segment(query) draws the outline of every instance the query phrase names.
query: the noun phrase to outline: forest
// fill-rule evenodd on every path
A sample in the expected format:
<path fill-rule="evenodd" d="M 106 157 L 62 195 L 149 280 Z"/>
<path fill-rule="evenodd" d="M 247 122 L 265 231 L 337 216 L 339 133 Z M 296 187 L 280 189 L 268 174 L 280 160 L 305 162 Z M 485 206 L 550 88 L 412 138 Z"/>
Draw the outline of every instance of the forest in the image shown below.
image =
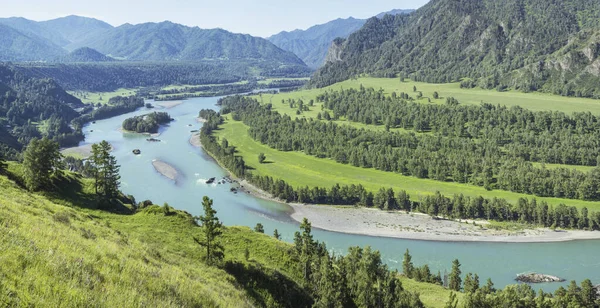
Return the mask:
<path fill-rule="evenodd" d="M 148 133 L 152 134 L 157 133 L 160 126 L 166 124 L 174 120 L 165 112 L 154 112 L 145 115 L 137 116 L 124 120 L 122 127 L 124 130 L 131 131 L 139 133 Z"/>
<path fill-rule="evenodd" d="M 75 90 L 95 92 L 110 92 L 120 88 L 155 87 L 167 86 L 174 84 L 188 84 L 192 85 L 233 83 L 248 79 L 253 76 L 252 70 L 260 71 L 261 75 L 265 77 L 281 78 L 286 77 L 308 77 L 311 72 L 306 66 L 285 66 L 281 67 L 272 63 L 239 60 L 238 61 L 158 62 L 124 62 L 56 64 L 50 63 L 21 63 L 13 65 L 14 69 L 34 77 L 41 78 L 51 77 L 66 90 Z"/>
<path fill-rule="evenodd" d="M 590 114 L 576 114 L 572 118 L 564 114 L 543 112 L 534 113 L 518 108 L 507 108 L 487 105 L 462 107 L 452 99 L 444 106 L 419 104 L 386 98 L 379 92 L 364 89 L 360 92 L 349 90 L 335 97 L 335 91 L 321 96 L 326 105 L 334 109 L 333 115 L 328 111 L 322 111 L 324 121 L 301 118 L 294 119 L 270 110 L 272 105 L 262 105 L 254 99 L 240 96 L 224 98 L 220 101 L 223 114 L 232 113 L 233 120 L 240 120 L 249 126 L 249 135 L 258 142 L 281 151 L 302 151 L 307 154 L 321 158 L 331 158 L 339 163 L 397 173 L 414 177 L 471 184 L 484 187 L 489 190 L 499 189 L 545 197 L 559 197 L 594 201 L 599 199 L 600 170 L 596 169 L 586 172 L 567 167 L 549 168 L 534 165 L 533 162 L 564 162 L 562 154 L 573 155 L 568 162 L 573 164 L 596 165 L 598 157 L 593 139 L 597 119 Z M 337 124 L 327 120 L 338 119 L 341 115 L 368 124 L 384 121 L 387 127 L 403 127 L 414 132 L 394 131 L 378 131 Z M 298 115 L 302 108 L 310 108 L 308 102 L 281 102 L 298 105 Z M 381 99 L 370 102 L 372 95 L 380 95 Z M 379 119 L 376 115 L 384 115 L 386 119 Z"/>
<path fill-rule="evenodd" d="M 330 188 L 318 187 L 293 187 L 281 179 L 274 179 L 268 176 L 255 175 L 247 166 L 243 158 L 235 154 L 235 146 L 230 144 L 227 140 L 217 140 L 212 134 L 224 120 L 220 114 L 212 110 L 202 110 L 199 116 L 207 120 L 202 128 L 200 136 L 203 148 L 214 157 L 226 168 L 238 177 L 246 179 L 261 189 L 286 202 L 293 202 L 317 204 L 350 205 L 377 208 L 388 211 L 399 210 L 410 212 L 419 212 L 436 217 L 470 219 L 482 219 L 500 221 L 514 222 L 554 228 L 564 228 L 594 230 L 600 230 L 600 212 L 589 212 L 586 207 L 579 210 L 575 207 L 562 204 L 554 207 L 544 202 L 539 202 L 534 198 L 529 200 L 522 198 L 514 205 L 501 198 L 487 199 L 481 196 L 475 198 L 459 194 L 450 197 L 444 196 L 439 193 L 414 200 L 406 191 L 399 191 L 395 192 L 390 188 L 382 188 L 376 192 L 369 192 L 361 185 L 336 185 Z M 232 112 L 228 103 L 222 102 L 223 106 L 222 113 L 227 114 Z M 254 103 L 254 100 L 239 96 L 235 100 Z M 233 111 L 234 118 L 240 115 Z M 224 98 L 228 100 L 231 102 L 232 98 Z"/>

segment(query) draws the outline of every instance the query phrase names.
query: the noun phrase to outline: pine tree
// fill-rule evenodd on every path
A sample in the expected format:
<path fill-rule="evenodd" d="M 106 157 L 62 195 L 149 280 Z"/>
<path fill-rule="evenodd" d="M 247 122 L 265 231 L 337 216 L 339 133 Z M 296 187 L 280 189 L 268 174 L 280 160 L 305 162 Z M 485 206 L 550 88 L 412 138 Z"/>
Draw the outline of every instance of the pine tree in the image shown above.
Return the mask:
<path fill-rule="evenodd" d="M 275 229 L 274 232 L 273 237 L 278 240 L 280 240 L 281 239 L 281 235 L 279 233 L 277 229 Z"/>
<path fill-rule="evenodd" d="M 92 145 L 92 154 L 90 158 L 91 163 L 94 169 L 95 189 L 96 195 L 102 197 L 104 201 L 107 201 L 118 196 L 120 183 L 120 177 L 119 173 L 120 167 L 117 163 L 116 158 L 110 154 L 111 146 L 108 142 L 103 141 L 98 144 Z"/>
<path fill-rule="evenodd" d="M 212 208 L 213 201 L 206 196 L 204 196 L 202 204 L 204 209 L 204 213 L 205 214 L 194 218 L 201 223 L 200 224 L 202 230 L 204 234 L 202 238 L 194 237 L 195 242 L 201 246 L 206 248 L 206 261 L 210 266 L 223 258 L 223 246 L 219 244 L 218 240 L 220 235 L 222 234 L 221 227 L 222 229 L 222 224 L 216 216 L 217 211 Z"/>
<path fill-rule="evenodd" d="M 412 262 L 412 258 L 410 254 L 408 249 L 407 249 L 404 255 L 403 266 L 403 274 L 409 278 L 413 278 L 414 267 Z"/>
<path fill-rule="evenodd" d="M 24 156 L 23 167 L 24 167 L 23 174 L 25 185 L 31 192 L 48 186 L 51 181 L 51 177 L 60 173 L 60 164 L 62 156 L 59 151 L 59 144 L 46 138 L 40 139 L 33 138 L 30 142 L 23 155 Z"/>
<path fill-rule="evenodd" d="M 461 278 L 461 272 L 460 267 L 461 265 L 458 259 L 455 259 L 453 262 L 452 269 L 450 275 L 449 284 L 449 288 L 450 290 L 459 291 L 461 290 L 462 279 Z"/>

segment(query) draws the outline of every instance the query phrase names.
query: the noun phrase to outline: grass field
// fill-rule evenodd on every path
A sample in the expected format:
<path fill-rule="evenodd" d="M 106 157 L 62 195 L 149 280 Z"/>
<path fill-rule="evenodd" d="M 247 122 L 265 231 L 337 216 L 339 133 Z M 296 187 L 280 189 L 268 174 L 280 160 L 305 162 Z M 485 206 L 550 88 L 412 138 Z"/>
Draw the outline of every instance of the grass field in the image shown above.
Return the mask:
<path fill-rule="evenodd" d="M 450 295 L 450 291 L 446 289 L 441 286 L 425 283 L 418 282 L 414 280 L 403 277 L 402 276 L 401 280 L 403 288 L 410 290 L 414 290 L 420 293 L 420 298 L 423 303 L 426 307 L 435 308 L 444 308 L 445 304 L 448 300 Z M 457 296 L 459 303 L 458 307 L 463 307 L 462 302 L 464 297 L 464 293 L 455 292 Z"/>
<path fill-rule="evenodd" d="M 314 89 L 263 96 L 265 101 L 271 100 L 280 112 L 289 112 L 279 106 L 282 99 L 302 99 L 307 102 L 311 99 L 315 99 L 318 94 L 329 89 L 337 90 L 341 89 L 358 88 L 362 85 L 368 88 L 383 89 L 386 94 L 405 92 L 414 98 L 417 94 L 413 92 L 413 85 L 424 94 L 420 102 L 428 102 L 427 98 L 431 98 L 432 103 L 443 103 L 447 97 L 454 97 L 464 104 L 479 104 L 483 101 L 487 103 L 521 107 L 532 110 L 553 110 L 567 113 L 588 111 L 594 114 L 600 114 L 600 100 L 565 97 L 541 93 L 524 93 L 516 91 L 500 92 L 494 90 L 472 89 L 461 89 L 459 83 L 441 84 L 433 84 L 418 82 L 406 81 L 402 84 L 398 79 L 376 78 L 359 78 L 338 83 L 322 89 Z M 439 94 L 441 99 L 433 100 L 433 94 L 436 90 Z"/>
<path fill-rule="evenodd" d="M 246 227 L 226 227 L 223 231 L 221 242 L 225 250 L 225 259 L 243 264 L 245 269 L 241 277 L 220 268 L 208 266 L 203 262 L 204 251 L 192 238 L 201 235 L 200 229 L 193 224 L 190 217 L 181 212 L 171 211 L 166 216 L 162 207 L 152 206 L 132 215 L 120 215 L 96 209 L 93 203 L 93 182 L 68 173 L 65 182 L 52 194 L 35 194 L 27 192 L 5 176 L 0 175 L 0 278 L 0 307 L 6 307 L 83 307 L 261 307 L 284 300 L 295 292 L 294 287 L 301 277 L 293 277 L 289 271 L 291 244 L 275 240 L 270 236 L 254 232 Z M 402 278 L 403 287 L 407 290 L 420 293 L 426 307 L 442 307 L 450 292 L 440 287 Z M 14 178 L 20 177 L 21 165 L 9 162 L 9 174 Z M 256 283 L 245 283 L 246 275 L 258 275 Z M 249 259 L 244 255 L 248 249 Z"/>
<path fill-rule="evenodd" d="M 457 183 L 445 182 L 399 175 L 399 174 L 341 164 L 329 159 L 321 159 L 298 152 L 280 152 L 253 140 L 247 133 L 247 126 L 240 122 L 227 119 L 221 130 L 216 131 L 216 136 L 227 139 L 231 145 L 236 146 L 238 152 L 249 166 L 255 169 L 255 173 L 262 175 L 268 175 L 278 179 L 283 179 L 294 187 L 305 186 L 313 187 L 317 186 L 329 188 L 336 184 L 361 184 L 367 189 L 375 192 L 382 187 L 391 187 L 396 191 L 405 190 L 416 200 L 425 195 L 433 194 L 438 191 L 447 196 L 462 194 L 470 196 L 484 196 L 488 198 L 499 197 L 514 203 L 520 198 L 533 198 L 529 195 L 509 192 L 500 190 L 488 191 L 481 187 Z M 600 202 L 551 198 L 537 198 L 553 205 L 564 204 L 580 207 L 586 207 L 593 211 L 600 211 Z M 267 164 L 259 164 L 257 158 L 259 153 L 265 153 Z"/>
<path fill-rule="evenodd" d="M 95 104 L 99 103 L 103 104 L 107 104 L 110 98 L 118 96 L 128 96 L 135 95 L 136 89 L 130 89 L 122 88 L 111 92 L 96 92 L 74 91 L 69 91 L 69 95 L 70 94 L 80 99 L 84 103 L 88 104 L 92 103 Z"/>

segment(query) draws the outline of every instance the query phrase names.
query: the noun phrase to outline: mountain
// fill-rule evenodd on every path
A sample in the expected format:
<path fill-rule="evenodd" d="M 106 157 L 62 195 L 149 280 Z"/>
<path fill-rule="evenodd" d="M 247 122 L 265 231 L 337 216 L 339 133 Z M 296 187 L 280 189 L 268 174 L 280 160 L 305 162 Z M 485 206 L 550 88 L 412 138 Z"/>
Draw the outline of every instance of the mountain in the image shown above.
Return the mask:
<path fill-rule="evenodd" d="M 64 58 L 68 62 L 108 60 L 100 58 L 98 54 L 92 55 L 91 49 L 77 50 L 86 47 L 91 48 L 102 54 L 133 61 L 177 61 L 222 60 L 254 60 L 271 62 L 275 64 L 294 65 L 305 67 L 304 63 L 292 53 L 282 50 L 266 40 L 248 35 L 236 34 L 220 29 L 201 29 L 197 27 L 189 27 L 169 22 L 140 24 L 136 25 L 126 24 L 116 28 L 100 20 L 77 16 L 68 16 L 61 18 L 39 22 L 17 17 L 0 19 L 0 60 L 11 61 L 53 61 Z M 76 53 L 63 57 L 68 51 L 76 51 Z"/>
<path fill-rule="evenodd" d="M 38 61 L 56 58 L 66 53 L 63 49 L 44 39 L 30 34 L 23 33 L 13 28 L 0 23 L 0 61 Z"/>
<path fill-rule="evenodd" d="M 305 65 L 302 61 L 293 54 L 282 50 L 266 40 L 248 35 L 236 34 L 220 29 L 212 29 L 208 30 L 188 27 L 167 21 L 159 23 L 147 23 L 136 25 L 126 24 L 108 31 L 101 35 L 93 37 L 72 46 L 75 47 L 89 47 L 114 57 L 137 61 L 191 61 L 211 59 L 249 59 L 271 61 L 276 61 L 282 64 Z"/>
<path fill-rule="evenodd" d="M 386 15 L 402 15 L 409 14 L 415 11 L 414 9 L 394 9 L 394 10 L 383 12 L 375 16 L 376 17 L 381 19 L 382 18 Z M 366 20 L 365 21 L 366 23 Z"/>
<path fill-rule="evenodd" d="M 267 39 L 277 46 L 285 50 L 292 52 L 297 55 L 311 68 L 318 68 L 323 64 L 332 41 L 336 38 L 340 37 L 345 38 L 362 27 L 366 21 L 365 19 L 356 19 L 351 17 L 346 19 L 337 19 L 324 24 L 314 26 L 306 30 L 296 30 L 289 32 L 284 31 L 272 36 Z M 415 10 L 395 10 L 382 13 L 377 16 L 382 17 L 388 14 L 394 15 L 399 14 L 407 14 Z"/>
<path fill-rule="evenodd" d="M 382 19 L 372 18 L 359 30 L 335 46 L 334 50 L 338 55 L 333 62 L 328 63 L 315 74 L 311 82 L 312 86 L 324 86 L 365 73 L 377 76 L 408 76 L 415 80 L 434 82 L 447 82 L 463 80 L 463 87 L 477 86 L 502 89 L 508 87 L 525 91 L 541 90 L 558 94 L 600 97 L 600 7 L 595 0 L 509 0 L 505 1 L 483 0 L 433 0 L 412 14 L 389 16 Z"/>
<path fill-rule="evenodd" d="M 96 19 L 71 15 L 71 16 L 64 17 L 46 21 L 40 22 L 40 24 L 47 29 L 62 36 L 69 44 L 59 45 L 66 48 L 69 50 L 74 50 L 74 48 L 69 48 L 70 45 L 75 44 L 88 38 L 100 35 L 104 32 L 114 28 L 112 26 L 105 22 Z"/>
<path fill-rule="evenodd" d="M 91 18 L 76 16 L 69 16 L 41 22 L 30 20 L 20 17 L 0 18 L 0 23 L 8 26 L 26 35 L 49 41 L 51 43 L 68 49 L 68 45 L 78 42 L 90 36 L 96 36 L 105 31 L 113 28 L 112 26 L 102 21 Z"/>
<path fill-rule="evenodd" d="M 108 57 L 101 53 L 91 48 L 86 47 L 82 47 L 71 52 L 67 55 L 59 58 L 57 62 L 68 63 L 75 63 L 96 62 L 106 62 L 115 61 L 115 59 Z"/>

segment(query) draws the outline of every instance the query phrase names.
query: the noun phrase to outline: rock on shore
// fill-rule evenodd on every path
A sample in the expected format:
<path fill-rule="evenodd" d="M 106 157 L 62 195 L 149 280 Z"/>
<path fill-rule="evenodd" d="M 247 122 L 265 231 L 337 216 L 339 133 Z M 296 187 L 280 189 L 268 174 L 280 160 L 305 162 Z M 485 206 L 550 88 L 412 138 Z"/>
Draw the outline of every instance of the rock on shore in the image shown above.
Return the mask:
<path fill-rule="evenodd" d="M 563 282 L 566 280 L 555 276 L 535 273 L 527 273 L 525 274 L 519 274 L 515 280 L 520 282 L 531 283 L 540 283 L 559 282 Z"/>

